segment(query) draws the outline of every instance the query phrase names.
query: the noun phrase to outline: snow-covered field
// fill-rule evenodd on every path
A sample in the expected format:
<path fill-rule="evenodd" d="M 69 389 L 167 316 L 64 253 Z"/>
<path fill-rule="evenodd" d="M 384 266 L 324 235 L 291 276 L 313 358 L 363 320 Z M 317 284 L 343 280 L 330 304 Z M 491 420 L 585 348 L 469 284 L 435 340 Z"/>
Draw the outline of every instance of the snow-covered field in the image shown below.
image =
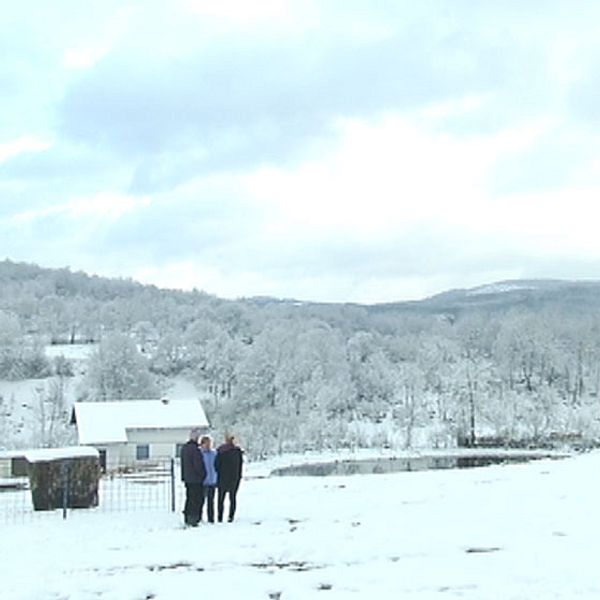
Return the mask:
<path fill-rule="evenodd" d="M 483 600 L 600 598 L 600 577 L 597 566 L 600 537 L 599 491 L 600 453 L 596 452 L 570 458 L 472 469 L 339 477 L 249 478 L 243 482 L 239 500 L 239 519 L 232 524 L 205 525 L 196 529 L 182 529 L 179 514 L 164 512 L 109 513 L 98 511 L 73 511 L 65 522 L 58 511 L 22 524 L 4 526 L 0 540 L 0 597 L 10 599 L 177 599 L 186 597 L 300 600 L 314 598 L 326 600 L 379 598 L 426 599 L 465 598 Z"/>

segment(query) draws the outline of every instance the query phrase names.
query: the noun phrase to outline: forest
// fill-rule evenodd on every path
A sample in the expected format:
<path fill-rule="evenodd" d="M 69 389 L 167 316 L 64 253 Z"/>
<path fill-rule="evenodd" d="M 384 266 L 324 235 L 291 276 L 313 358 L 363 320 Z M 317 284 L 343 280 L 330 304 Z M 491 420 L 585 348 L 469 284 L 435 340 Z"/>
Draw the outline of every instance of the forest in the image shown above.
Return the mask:
<path fill-rule="evenodd" d="M 508 282 L 466 290 L 455 290 L 420 301 L 379 305 L 327 304 L 268 298 L 220 299 L 200 291 L 167 290 L 122 279 L 112 279 L 6 260 L 0 262 L 0 380 L 51 378 L 55 383 L 41 404 L 41 420 L 64 419 L 68 411 L 60 386 L 74 373 L 73 364 L 63 356 L 48 358 L 44 348 L 59 344 L 89 344 L 92 350 L 79 399 L 98 400 L 161 397 L 166 379 L 178 376 L 187 378 L 205 392 L 205 410 L 214 428 L 236 430 L 253 456 L 311 449 L 373 447 L 394 448 L 471 446 L 490 443 L 518 446 L 551 446 L 568 442 L 588 447 L 600 439 L 600 283 L 542 280 Z M 0 396 L 0 427 L 6 447 L 10 447 L 10 414 Z M 49 446 L 62 440 L 58 435 L 44 440 Z"/>

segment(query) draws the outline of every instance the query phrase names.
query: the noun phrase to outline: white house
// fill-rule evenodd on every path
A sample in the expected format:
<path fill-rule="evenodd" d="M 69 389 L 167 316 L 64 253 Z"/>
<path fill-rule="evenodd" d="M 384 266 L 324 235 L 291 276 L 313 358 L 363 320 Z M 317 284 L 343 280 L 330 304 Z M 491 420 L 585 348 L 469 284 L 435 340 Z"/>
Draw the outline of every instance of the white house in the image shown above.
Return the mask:
<path fill-rule="evenodd" d="M 178 456 L 180 445 L 187 441 L 190 429 L 196 426 L 202 430 L 208 430 L 209 425 L 200 401 L 196 400 L 134 400 L 99 402 L 75 402 L 70 423 L 76 424 L 79 444 L 97 448 L 100 454 L 100 463 L 107 470 L 167 459 Z"/>

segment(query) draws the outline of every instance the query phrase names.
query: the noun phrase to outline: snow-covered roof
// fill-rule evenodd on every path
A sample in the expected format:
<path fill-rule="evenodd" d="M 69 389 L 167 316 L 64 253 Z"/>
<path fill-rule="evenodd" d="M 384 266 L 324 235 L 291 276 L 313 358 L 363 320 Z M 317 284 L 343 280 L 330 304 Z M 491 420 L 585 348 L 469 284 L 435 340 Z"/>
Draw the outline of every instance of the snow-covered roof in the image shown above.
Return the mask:
<path fill-rule="evenodd" d="M 208 427 L 208 422 L 200 401 L 196 400 L 154 400 L 133 400 L 102 402 L 75 402 L 74 407 L 74 419 L 77 426 L 80 444 L 94 444 L 127 442 L 127 429 L 185 429 L 195 427 Z"/>
<path fill-rule="evenodd" d="M 0 460 L 4 460 L 16 458 L 24 458 L 26 450 L 0 450 Z"/>
<path fill-rule="evenodd" d="M 46 462 L 68 458 L 89 457 L 99 457 L 99 452 L 95 448 L 78 446 L 70 446 L 72 447 L 53 448 L 25 450 L 22 454 L 29 463 Z"/>

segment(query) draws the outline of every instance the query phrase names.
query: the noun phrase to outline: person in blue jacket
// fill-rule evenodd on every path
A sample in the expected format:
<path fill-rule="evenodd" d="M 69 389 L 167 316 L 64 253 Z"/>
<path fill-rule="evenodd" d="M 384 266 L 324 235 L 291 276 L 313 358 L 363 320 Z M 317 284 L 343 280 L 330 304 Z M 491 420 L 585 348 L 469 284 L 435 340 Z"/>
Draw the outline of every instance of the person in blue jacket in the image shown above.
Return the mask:
<path fill-rule="evenodd" d="M 206 502 L 207 512 L 207 518 L 209 523 L 214 523 L 215 494 L 217 483 L 217 472 L 215 467 L 215 463 L 217 452 L 212 448 L 213 442 L 212 438 L 208 435 L 203 435 L 200 440 L 200 449 L 202 456 L 206 474 L 203 483 L 202 497 L 200 507 L 200 517 L 201 521 L 204 503 Z"/>

